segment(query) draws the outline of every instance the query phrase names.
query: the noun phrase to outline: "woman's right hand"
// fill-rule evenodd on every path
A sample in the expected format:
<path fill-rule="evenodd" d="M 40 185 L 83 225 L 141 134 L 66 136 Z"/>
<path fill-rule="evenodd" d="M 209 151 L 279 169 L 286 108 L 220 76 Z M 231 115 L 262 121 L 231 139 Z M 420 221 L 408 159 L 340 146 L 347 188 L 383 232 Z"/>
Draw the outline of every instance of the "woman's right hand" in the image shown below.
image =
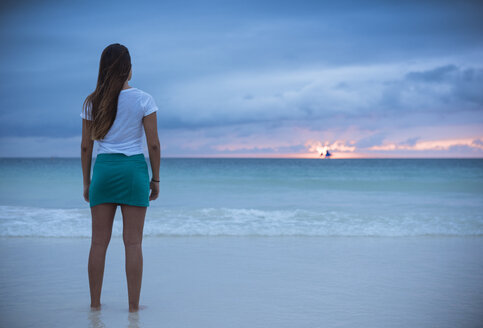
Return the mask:
<path fill-rule="evenodd" d="M 159 182 L 150 181 L 150 187 L 151 193 L 149 198 L 150 202 L 152 200 L 158 199 L 157 198 L 159 194 Z"/>
<path fill-rule="evenodd" d="M 89 190 L 90 184 L 84 184 L 84 189 L 83 196 L 86 202 L 89 202 Z"/>

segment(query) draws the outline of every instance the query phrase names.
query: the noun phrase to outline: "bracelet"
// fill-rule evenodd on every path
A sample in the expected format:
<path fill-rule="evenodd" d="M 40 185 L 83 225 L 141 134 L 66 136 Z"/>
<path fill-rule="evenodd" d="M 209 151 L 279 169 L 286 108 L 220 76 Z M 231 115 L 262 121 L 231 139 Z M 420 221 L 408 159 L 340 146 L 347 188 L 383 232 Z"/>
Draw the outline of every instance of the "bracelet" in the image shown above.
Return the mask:
<path fill-rule="evenodd" d="M 153 179 L 150 181 L 155 182 L 161 182 L 159 180 L 155 180 Z"/>

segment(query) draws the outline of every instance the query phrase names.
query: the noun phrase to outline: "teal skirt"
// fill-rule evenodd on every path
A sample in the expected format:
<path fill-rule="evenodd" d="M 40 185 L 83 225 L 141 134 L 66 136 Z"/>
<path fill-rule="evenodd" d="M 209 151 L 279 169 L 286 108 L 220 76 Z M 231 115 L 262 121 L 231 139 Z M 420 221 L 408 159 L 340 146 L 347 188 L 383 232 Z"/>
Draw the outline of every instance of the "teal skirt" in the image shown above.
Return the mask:
<path fill-rule="evenodd" d="M 93 173 L 89 190 L 89 199 L 90 207 L 103 203 L 109 203 L 124 204 L 136 206 L 149 207 L 149 202 L 150 182 L 147 164 L 143 154 L 138 154 L 130 156 L 120 153 L 102 153 L 97 155 L 93 169 Z"/>

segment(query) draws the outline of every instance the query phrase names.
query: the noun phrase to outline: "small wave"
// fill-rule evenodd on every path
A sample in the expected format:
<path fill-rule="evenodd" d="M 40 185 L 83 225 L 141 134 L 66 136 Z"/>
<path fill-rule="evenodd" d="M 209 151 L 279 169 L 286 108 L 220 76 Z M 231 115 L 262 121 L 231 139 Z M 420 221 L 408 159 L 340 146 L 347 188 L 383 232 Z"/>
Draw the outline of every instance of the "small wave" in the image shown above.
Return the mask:
<path fill-rule="evenodd" d="M 386 215 L 368 215 L 334 211 L 312 211 L 303 209 L 285 210 L 271 210 L 228 208 L 168 209 L 149 207 L 144 230 L 144 236 L 412 236 L 435 235 L 462 236 L 483 236 L 483 215 L 477 215 L 455 218 L 442 215 L 415 213 L 394 213 Z M 5 237 L 91 237 L 91 216 L 89 208 L 75 209 L 56 209 L 32 207 L 0 206 L 0 236 Z M 113 229 L 113 236 L 122 236 L 122 222 L 120 208 L 116 213 Z"/>

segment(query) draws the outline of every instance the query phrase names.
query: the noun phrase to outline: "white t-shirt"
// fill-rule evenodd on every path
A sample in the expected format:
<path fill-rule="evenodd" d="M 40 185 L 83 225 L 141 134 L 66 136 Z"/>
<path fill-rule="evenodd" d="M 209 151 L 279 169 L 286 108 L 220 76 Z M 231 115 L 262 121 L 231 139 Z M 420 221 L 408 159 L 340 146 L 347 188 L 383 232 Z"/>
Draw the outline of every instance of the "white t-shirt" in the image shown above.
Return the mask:
<path fill-rule="evenodd" d="M 103 140 L 95 140 L 98 144 L 97 154 L 104 153 L 121 153 L 130 156 L 143 153 L 143 144 L 144 130 L 142 122 L 143 117 L 148 115 L 158 110 L 153 97 L 149 94 L 139 89 L 131 87 L 132 88 L 121 90 L 119 95 L 117 111 L 116 117 L 110 129 Z M 89 106 L 86 118 L 82 110 L 80 115 L 83 119 L 92 120 L 91 109 Z"/>

